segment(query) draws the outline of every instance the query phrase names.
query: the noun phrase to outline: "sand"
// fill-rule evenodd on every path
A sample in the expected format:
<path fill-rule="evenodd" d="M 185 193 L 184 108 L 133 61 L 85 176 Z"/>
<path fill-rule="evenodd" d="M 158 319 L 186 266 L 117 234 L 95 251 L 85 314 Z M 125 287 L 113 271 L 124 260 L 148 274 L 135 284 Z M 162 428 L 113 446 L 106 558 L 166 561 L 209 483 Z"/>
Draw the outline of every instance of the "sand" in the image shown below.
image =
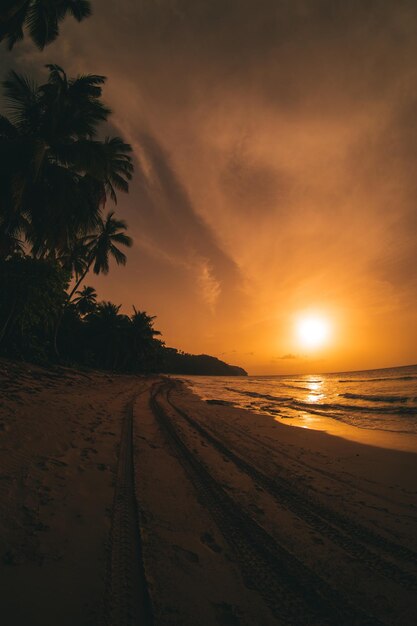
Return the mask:
<path fill-rule="evenodd" d="M 417 605 L 417 453 L 374 443 L 367 432 L 366 444 L 315 430 L 284 425 L 269 417 L 228 406 L 206 403 L 196 397 L 181 382 L 160 377 L 146 378 L 60 369 L 50 370 L 2 361 L 0 365 L 1 402 L 0 411 L 0 572 L 2 624 L 43 625 L 155 624 L 159 626 L 310 624 L 414 624 Z"/>

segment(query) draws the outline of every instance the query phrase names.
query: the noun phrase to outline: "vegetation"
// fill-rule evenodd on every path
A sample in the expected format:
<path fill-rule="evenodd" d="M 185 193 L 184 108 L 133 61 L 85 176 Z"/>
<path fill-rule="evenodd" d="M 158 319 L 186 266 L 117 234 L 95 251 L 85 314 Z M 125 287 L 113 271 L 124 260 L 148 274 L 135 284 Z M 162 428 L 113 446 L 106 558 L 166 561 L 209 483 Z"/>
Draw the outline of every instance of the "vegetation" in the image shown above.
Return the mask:
<path fill-rule="evenodd" d="M 154 338 L 160 333 L 153 329 L 153 318 L 135 309 L 131 317 L 119 313 L 120 307 L 108 302 L 98 303 L 93 287 L 79 288 L 90 270 L 95 274 L 108 274 L 111 261 L 124 266 L 127 259 L 123 249 L 132 246 L 125 222 L 115 217 L 114 210 L 103 216 L 108 199 L 116 204 L 118 192 L 127 192 L 133 169 L 130 146 L 118 137 L 98 139 L 98 125 L 108 119 L 110 111 L 101 101 L 102 76 L 90 75 L 68 78 L 63 69 L 55 65 L 48 65 L 48 82 L 39 86 L 27 77 L 11 72 L 4 82 L 4 92 L 9 116 L 0 116 L 0 283 L 2 297 L 0 308 L 0 352 L 44 361 L 58 355 L 58 338 L 62 344 L 62 357 L 74 362 L 115 369 L 145 371 L 153 366 L 160 343 Z"/>
<path fill-rule="evenodd" d="M 194 355 L 179 351 L 173 348 L 163 348 L 163 356 L 160 363 L 160 371 L 166 373 L 192 375 L 199 374 L 197 375 L 238 376 L 246 376 L 247 372 L 242 368 L 230 365 L 212 356 L 206 355 Z"/>
<path fill-rule="evenodd" d="M 0 260 L 0 352 L 7 355 L 22 357 L 33 357 L 37 360 L 45 361 L 49 356 L 53 324 L 65 301 L 65 291 L 69 277 L 67 272 L 60 267 L 46 260 L 39 260 L 26 256 L 14 255 L 6 260 Z"/>
<path fill-rule="evenodd" d="M 1 254 L 5 256 L 22 249 L 23 239 L 35 258 L 52 258 L 66 262 L 74 256 L 76 261 L 86 252 L 94 234 L 98 234 L 102 227 L 102 211 L 108 199 L 117 202 L 117 191 L 127 192 L 133 169 L 130 146 L 118 137 L 97 139 L 98 124 L 108 119 L 110 111 L 101 101 L 101 85 L 106 81 L 104 76 L 85 75 L 69 80 L 60 66 L 48 65 L 49 75 L 47 83 L 38 86 L 29 78 L 11 71 L 4 83 L 4 96 L 10 117 L 0 116 L 0 152 Z"/>
<path fill-rule="evenodd" d="M 6 40 L 9 49 L 13 49 L 14 44 L 24 38 L 24 29 L 28 31 L 29 35 L 38 48 L 42 50 L 45 46 L 55 40 L 59 33 L 59 24 L 70 14 L 79 22 L 91 15 L 91 3 L 87 0 L 2 0 L 2 5 L 0 11 L 0 41 Z"/>
<path fill-rule="evenodd" d="M 43 362 L 58 359 L 70 363 L 131 372 L 168 371 L 188 373 L 227 373 L 222 362 L 207 356 L 193 357 L 165 347 L 153 325 L 154 318 L 134 308 L 131 315 L 120 313 L 121 306 L 108 302 L 98 302 L 95 288 L 81 285 L 91 269 L 94 274 L 108 274 L 111 261 L 124 266 L 127 260 L 123 249 L 132 246 L 125 221 L 117 218 L 113 210 L 103 215 L 108 201 L 116 205 L 119 192 L 127 193 L 133 172 L 132 148 L 119 137 L 99 137 L 99 126 L 110 117 L 110 110 L 101 100 L 105 76 L 90 74 L 70 78 L 59 65 L 49 64 L 47 81 L 40 85 L 27 76 L 11 71 L 2 83 L 6 114 L 0 117 L 0 354 Z M 91 8 L 88 0 L 3 0 L 0 10 L 0 41 L 6 40 L 10 50 L 26 30 L 37 47 L 41 49 L 58 37 L 60 23 L 69 14 L 79 21 L 91 15 Z"/>

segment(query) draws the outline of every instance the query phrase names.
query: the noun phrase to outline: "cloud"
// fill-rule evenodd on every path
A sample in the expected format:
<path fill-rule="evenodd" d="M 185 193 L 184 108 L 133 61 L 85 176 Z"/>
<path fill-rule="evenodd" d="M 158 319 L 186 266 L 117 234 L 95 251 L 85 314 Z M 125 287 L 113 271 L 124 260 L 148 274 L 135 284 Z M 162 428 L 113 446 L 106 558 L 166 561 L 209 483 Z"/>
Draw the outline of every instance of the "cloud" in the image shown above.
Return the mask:
<path fill-rule="evenodd" d="M 215 307 L 221 292 L 221 284 L 213 275 L 211 267 L 207 261 L 203 261 L 200 265 L 197 282 L 202 298 L 208 305 L 211 311 L 214 312 Z"/>
<path fill-rule="evenodd" d="M 28 43 L 17 45 L 12 56 L 4 54 L 0 63 L 35 71 L 51 60 L 62 64 L 70 73 L 93 72 L 109 76 L 103 95 L 114 111 L 112 127 L 134 145 L 137 166 L 129 197 L 121 197 L 117 210 L 126 218 L 136 243 L 123 277 L 114 270 L 102 287 L 119 302 L 136 294 L 157 312 L 171 345 L 197 352 L 229 352 L 237 348 L 243 362 L 254 351 L 257 371 L 265 371 L 273 357 L 277 367 L 305 367 L 294 353 L 289 320 L 294 313 L 309 306 L 330 311 L 339 325 L 337 349 L 325 362 L 332 369 L 410 362 L 417 358 L 417 315 L 414 304 L 417 296 L 416 191 L 417 124 L 414 117 L 417 98 L 417 7 L 414 0 L 368 2 L 353 0 L 343 3 L 332 0 L 164 0 L 142 2 L 102 0 L 93 17 L 79 25 L 67 19 L 57 42 L 40 54 Z"/>

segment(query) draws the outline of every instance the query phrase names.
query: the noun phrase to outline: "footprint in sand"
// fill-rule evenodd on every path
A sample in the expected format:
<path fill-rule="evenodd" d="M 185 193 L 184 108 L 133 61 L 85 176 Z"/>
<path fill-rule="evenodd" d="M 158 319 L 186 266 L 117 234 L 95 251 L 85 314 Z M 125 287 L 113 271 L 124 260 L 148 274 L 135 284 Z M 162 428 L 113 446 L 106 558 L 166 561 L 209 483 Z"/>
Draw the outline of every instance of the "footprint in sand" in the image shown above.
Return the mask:
<path fill-rule="evenodd" d="M 90 453 L 97 454 L 97 450 L 93 448 L 83 448 L 81 452 L 81 456 L 84 457 L 89 458 Z"/>
<path fill-rule="evenodd" d="M 234 607 L 226 603 L 218 603 L 220 604 L 213 603 L 216 613 L 216 622 L 221 626 L 240 626 L 241 623 L 237 615 Z"/>
<path fill-rule="evenodd" d="M 176 545 L 173 545 L 173 548 L 176 553 L 177 556 L 181 558 L 181 557 L 191 563 L 199 563 L 199 559 L 198 555 L 193 552 Z"/>
<path fill-rule="evenodd" d="M 216 543 L 213 537 L 210 533 L 206 532 L 200 537 L 202 543 L 208 547 L 208 548 L 214 552 L 218 553 L 222 552 L 222 548 Z"/>

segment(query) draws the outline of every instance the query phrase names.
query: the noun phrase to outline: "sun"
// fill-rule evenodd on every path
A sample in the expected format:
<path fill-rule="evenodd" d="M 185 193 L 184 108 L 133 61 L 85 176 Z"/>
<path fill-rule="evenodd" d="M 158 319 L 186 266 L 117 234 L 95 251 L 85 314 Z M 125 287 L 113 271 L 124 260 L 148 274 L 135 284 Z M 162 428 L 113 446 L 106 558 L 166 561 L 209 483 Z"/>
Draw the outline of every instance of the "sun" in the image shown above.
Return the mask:
<path fill-rule="evenodd" d="M 296 332 L 298 340 L 301 346 L 306 349 L 315 349 L 324 346 L 328 341 L 330 333 L 330 324 L 328 320 L 322 316 L 310 315 L 304 315 L 299 317 L 296 323 Z"/>

